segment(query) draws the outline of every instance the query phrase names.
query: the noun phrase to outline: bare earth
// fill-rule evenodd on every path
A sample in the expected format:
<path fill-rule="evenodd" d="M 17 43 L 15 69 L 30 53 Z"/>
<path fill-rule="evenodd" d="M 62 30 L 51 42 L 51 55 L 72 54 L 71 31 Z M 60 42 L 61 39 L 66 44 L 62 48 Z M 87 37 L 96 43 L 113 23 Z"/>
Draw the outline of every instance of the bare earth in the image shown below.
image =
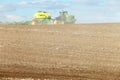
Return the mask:
<path fill-rule="evenodd" d="M 3 25 L 0 26 L 0 77 L 9 77 L 30 78 L 28 77 L 44 79 L 51 80 L 120 80 L 120 24 L 90 24 L 88 25 L 64 25 L 36 26 L 23 26 L 13 25 L 9 26 Z"/>

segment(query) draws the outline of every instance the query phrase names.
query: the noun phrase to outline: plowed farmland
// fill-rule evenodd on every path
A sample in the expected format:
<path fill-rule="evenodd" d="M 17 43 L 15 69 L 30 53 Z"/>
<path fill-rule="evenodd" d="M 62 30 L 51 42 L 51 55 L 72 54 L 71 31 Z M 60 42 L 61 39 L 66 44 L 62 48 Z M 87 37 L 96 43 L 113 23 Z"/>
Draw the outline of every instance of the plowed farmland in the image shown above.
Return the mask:
<path fill-rule="evenodd" d="M 36 26 L 14 25 L 0 25 L 0 79 L 3 80 L 17 80 L 22 79 L 31 80 L 35 79 L 36 80 L 120 80 L 120 24 L 88 24 L 84 25 L 62 25 Z"/>

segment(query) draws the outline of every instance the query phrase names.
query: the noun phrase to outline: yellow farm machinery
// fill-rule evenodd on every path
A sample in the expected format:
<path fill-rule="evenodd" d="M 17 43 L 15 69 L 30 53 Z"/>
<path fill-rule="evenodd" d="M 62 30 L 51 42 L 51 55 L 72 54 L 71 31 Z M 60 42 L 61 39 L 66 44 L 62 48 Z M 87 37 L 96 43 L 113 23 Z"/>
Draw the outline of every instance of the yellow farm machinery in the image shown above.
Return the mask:
<path fill-rule="evenodd" d="M 69 14 L 67 11 L 64 11 L 60 12 L 60 15 L 54 19 L 52 19 L 52 17 L 50 13 L 42 11 L 39 11 L 35 13 L 34 18 L 32 21 L 32 25 L 43 25 L 56 24 L 74 24 L 76 20 L 74 16 Z"/>

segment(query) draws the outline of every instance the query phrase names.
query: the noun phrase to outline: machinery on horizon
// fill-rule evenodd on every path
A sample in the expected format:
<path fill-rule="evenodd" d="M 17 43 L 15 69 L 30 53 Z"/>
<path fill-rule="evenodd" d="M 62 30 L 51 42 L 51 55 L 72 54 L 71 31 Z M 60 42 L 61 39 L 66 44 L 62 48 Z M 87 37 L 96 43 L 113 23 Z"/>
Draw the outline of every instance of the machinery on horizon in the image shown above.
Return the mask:
<path fill-rule="evenodd" d="M 43 11 L 37 11 L 39 12 L 35 13 L 34 18 L 32 21 L 32 25 L 38 25 L 47 24 L 51 24 L 51 14 L 48 13 Z"/>
<path fill-rule="evenodd" d="M 59 13 L 61 14 L 60 15 L 54 19 L 54 24 L 75 24 L 76 19 L 75 18 L 74 16 L 69 14 L 67 11 L 63 11 Z"/>
<path fill-rule="evenodd" d="M 71 16 L 67 11 L 64 11 L 60 12 L 60 15 L 54 19 L 52 19 L 52 17 L 50 13 L 43 11 L 39 11 L 35 13 L 34 18 L 32 21 L 32 25 L 43 25 L 56 24 L 75 24 L 76 19 L 75 18 L 72 14 Z"/>

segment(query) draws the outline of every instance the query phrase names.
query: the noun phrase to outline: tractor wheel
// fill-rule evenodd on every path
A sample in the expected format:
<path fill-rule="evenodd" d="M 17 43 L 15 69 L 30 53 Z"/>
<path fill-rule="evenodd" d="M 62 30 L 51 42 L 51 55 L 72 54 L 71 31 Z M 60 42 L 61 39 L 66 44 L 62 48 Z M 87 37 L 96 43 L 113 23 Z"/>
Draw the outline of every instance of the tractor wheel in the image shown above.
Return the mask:
<path fill-rule="evenodd" d="M 58 24 L 58 22 L 59 21 L 55 20 L 54 19 L 53 24 Z"/>
<path fill-rule="evenodd" d="M 35 21 L 32 21 L 31 25 L 35 25 Z"/>
<path fill-rule="evenodd" d="M 63 21 L 61 21 L 61 24 L 65 24 L 65 22 Z"/>

